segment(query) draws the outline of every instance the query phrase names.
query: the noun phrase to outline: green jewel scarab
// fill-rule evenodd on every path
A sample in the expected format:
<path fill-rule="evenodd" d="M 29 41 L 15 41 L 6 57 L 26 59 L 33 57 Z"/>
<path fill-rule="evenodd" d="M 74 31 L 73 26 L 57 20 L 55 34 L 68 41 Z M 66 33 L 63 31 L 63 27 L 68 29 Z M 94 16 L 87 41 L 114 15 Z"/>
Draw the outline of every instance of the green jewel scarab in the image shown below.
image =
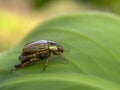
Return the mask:
<path fill-rule="evenodd" d="M 55 55 L 61 56 L 61 52 L 62 54 L 65 50 L 66 51 L 61 45 L 53 41 L 45 40 L 40 40 L 32 42 L 31 42 L 25 45 L 22 51 L 22 53 L 19 57 L 19 59 L 21 63 L 14 66 L 14 68 L 10 70 L 11 72 L 19 69 L 23 67 L 32 62 L 35 62 L 43 60 L 47 59 L 46 60 L 45 65 L 43 69 L 44 70 L 45 70 L 48 64 L 48 60 L 49 61 L 52 54 Z M 68 61 L 64 59 L 65 60 L 68 64 Z"/>

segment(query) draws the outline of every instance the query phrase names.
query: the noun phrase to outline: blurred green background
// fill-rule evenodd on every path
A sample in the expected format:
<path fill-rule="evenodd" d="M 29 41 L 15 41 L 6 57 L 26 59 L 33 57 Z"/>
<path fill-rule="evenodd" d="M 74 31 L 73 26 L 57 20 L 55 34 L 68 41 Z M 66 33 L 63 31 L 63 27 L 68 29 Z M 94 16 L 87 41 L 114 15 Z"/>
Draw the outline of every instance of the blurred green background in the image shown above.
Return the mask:
<path fill-rule="evenodd" d="M 5 51 L 8 49 L 12 48 L 19 44 L 26 35 L 38 24 L 42 23 L 48 19 L 55 16 L 64 14 L 69 13 L 74 13 L 90 11 L 97 11 L 106 12 L 115 13 L 119 15 L 120 13 L 120 0 L 0 0 L 0 44 L 0 52 Z"/>

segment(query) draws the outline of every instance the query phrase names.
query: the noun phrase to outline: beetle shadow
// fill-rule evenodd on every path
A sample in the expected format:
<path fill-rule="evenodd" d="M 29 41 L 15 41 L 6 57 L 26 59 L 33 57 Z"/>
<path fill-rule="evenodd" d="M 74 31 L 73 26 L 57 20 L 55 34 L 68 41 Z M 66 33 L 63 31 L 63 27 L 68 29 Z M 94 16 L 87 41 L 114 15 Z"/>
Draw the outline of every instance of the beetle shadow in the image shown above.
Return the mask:
<path fill-rule="evenodd" d="M 24 67 L 22 67 L 28 70 L 29 69 L 39 70 L 42 69 L 40 70 L 45 71 L 43 69 L 45 65 L 47 59 L 43 59 L 43 60 L 36 62 L 32 62 L 27 65 Z M 56 64 L 67 64 L 69 63 L 65 61 L 63 57 L 53 56 L 51 56 L 49 61 L 48 64 L 47 68 L 46 69 L 50 66 Z M 67 58 L 67 60 L 68 60 L 68 59 Z M 38 68 L 38 67 L 39 67 L 39 68 Z M 37 68 L 37 69 L 36 69 L 36 68 Z"/>
<path fill-rule="evenodd" d="M 17 77 L 20 74 L 18 73 L 18 75 L 17 75 L 17 73 L 14 73 L 14 72 L 19 72 L 20 71 L 20 72 L 28 73 L 28 72 L 30 73 L 33 72 L 33 71 L 36 72 L 37 71 L 38 72 L 38 69 L 39 71 L 45 71 L 43 69 L 45 67 L 45 64 L 47 59 L 44 59 L 36 62 L 32 62 L 23 67 L 18 70 L 15 71 L 11 73 L 14 73 L 14 75 L 16 74 Z M 63 56 L 62 57 L 59 57 L 59 56 L 53 56 L 53 55 L 50 57 L 50 60 L 49 60 L 48 65 L 46 69 L 49 68 L 49 66 L 55 65 L 55 64 L 68 64 L 69 63 L 65 61 Z M 4 73 L 7 73 L 8 74 L 8 71 L 4 71 Z M 27 71 L 25 72 L 25 71 Z M 65 58 L 66 59 L 66 58 Z M 68 60 L 68 59 L 67 60 Z M 46 71 L 46 70 L 45 70 Z"/>
<path fill-rule="evenodd" d="M 60 64 L 68 64 L 69 63 L 68 59 L 64 58 L 63 56 L 61 57 L 56 56 L 52 56 L 49 61 L 48 65 L 51 64 L 49 65 Z M 64 59 L 65 59 L 65 60 L 64 61 Z"/>

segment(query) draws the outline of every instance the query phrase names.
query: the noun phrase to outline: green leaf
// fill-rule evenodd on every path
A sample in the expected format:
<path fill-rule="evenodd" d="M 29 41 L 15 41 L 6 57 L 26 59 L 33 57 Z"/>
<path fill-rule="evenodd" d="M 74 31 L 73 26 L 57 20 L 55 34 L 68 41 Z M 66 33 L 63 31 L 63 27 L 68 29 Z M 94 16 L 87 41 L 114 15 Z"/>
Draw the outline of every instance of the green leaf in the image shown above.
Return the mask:
<path fill-rule="evenodd" d="M 117 16 L 113 15 L 97 13 L 84 13 L 82 14 L 75 14 L 60 16 L 50 20 L 34 29 L 21 43 L 21 44 L 12 50 L 1 55 L 0 58 L 0 90 L 55 90 L 119 90 L 120 88 L 120 39 L 119 41 L 120 35 L 120 20 Z M 45 60 L 41 62 L 31 64 L 15 72 L 11 73 L 9 71 L 15 64 L 20 63 L 18 59 L 18 55 L 19 56 L 24 45 L 25 44 L 32 41 L 39 40 L 39 39 L 43 39 L 56 41 L 57 42 L 64 46 L 65 48 L 70 50 L 71 51 L 67 53 L 63 53 L 63 55 L 69 62 L 69 64 L 66 64 L 61 58 L 56 56 L 52 56 L 51 60 L 50 60 L 46 71 L 44 73 L 43 71 L 43 67 L 45 63 Z"/>

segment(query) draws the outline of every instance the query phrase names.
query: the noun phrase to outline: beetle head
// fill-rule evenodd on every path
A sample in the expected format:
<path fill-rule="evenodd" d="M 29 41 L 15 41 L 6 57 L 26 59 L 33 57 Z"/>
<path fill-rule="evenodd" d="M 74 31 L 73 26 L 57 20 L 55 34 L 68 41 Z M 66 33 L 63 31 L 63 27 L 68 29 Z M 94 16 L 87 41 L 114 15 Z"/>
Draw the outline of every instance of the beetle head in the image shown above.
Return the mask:
<path fill-rule="evenodd" d="M 62 52 L 60 53 L 64 52 L 64 50 L 63 46 L 59 45 L 57 45 L 57 48 L 58 52 Z"/>
<path fill-rule="evenodd" d="M 63 46 L 59 45 L 56 46 L 57 49 L 54 51 L 53 52 L 54 55 L 59 55 L 64 52 L 64 50 Z"/>
<path fill-rule="evenodd" d="M 62 53 L 65 52 L 69 52 L 69 50 L 64 49 L 64 47 L 60 45 L 57 45 L 57 48 L 58 52 Z"/>

